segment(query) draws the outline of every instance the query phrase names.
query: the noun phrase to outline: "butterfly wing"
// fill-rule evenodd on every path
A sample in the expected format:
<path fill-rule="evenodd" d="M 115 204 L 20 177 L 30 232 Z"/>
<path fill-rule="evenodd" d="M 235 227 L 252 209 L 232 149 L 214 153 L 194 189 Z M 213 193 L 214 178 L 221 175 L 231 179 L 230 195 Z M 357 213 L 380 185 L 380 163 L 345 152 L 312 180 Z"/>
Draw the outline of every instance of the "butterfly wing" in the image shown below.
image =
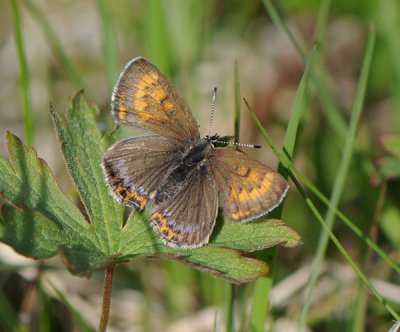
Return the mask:
<path fill-rule="evenodd" d="M 198 126 L 189 108 L 170 82 L 156 67 L 143 58 L 139 57 L 130 61 L 122 72 L 113 92 L 112 101 L 112 109 L 114 116 L 118 122 L 146 129 L 175 141 L 178 142 L 186 142 L 199 138 Z"/>
<path fill-rule="evenodd" d="M 157 135 L 150 136 L 135 137 L 120 141 L 109 148 L 103 159 L 103 167 L 106 177 L 106 181 L 110 187 L 113 194 L 119 201 L 140 211 L 144 209 L 148 202 L 154 195 L 160 185 L 176 166 L 179 160 L 176 144 L 167 139 Z"/>
<path fill-rule="evenodd" d="M 218 191 L 209 168 L 207 166 L 202 170 L 196 170 L 190 173 L 187 180 L 183 182 L 181 186 L 172 197 L 155 208 L 155 212 L 150 216 L 149 221 L 155 231 L 167 245 L 174 247 L 185 248 L 193 248 L 200 247 L 208 243 L 211 234 L 215 224 L 217 214 L 218 202 Z"/>
<path fill-rule="evenodd" d="M 263 164 L 238 151 L 228 148 L 216 148 L 210 158 L 212 166 L 211 170 L 223 201 L 225 212 L 230 219 L 235 222 L 244 222 L 258 218 L 266 214 L 280 204 L 284 197 L 288 189 L 288 184 L 284 178 L 275 171 Z"/>

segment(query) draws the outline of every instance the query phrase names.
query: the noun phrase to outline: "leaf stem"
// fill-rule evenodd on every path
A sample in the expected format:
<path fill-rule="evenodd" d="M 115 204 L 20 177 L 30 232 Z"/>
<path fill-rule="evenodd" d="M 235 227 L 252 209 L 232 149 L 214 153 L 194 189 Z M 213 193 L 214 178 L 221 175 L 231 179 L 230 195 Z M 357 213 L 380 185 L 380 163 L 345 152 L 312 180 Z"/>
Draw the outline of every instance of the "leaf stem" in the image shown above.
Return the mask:
<path fill-rule="evenodd" d="M 108 266 L 105 270 L 105 275 L 103 289 L 103 296 L 102 309 L 101 318 L 98 330 L 100 332 L 105 332 L 108 324 L 110 310 L 110 306 L 112 289 L 112 285 L 114 270 L 115 266 L 113 264 L 112 266 Z"/>

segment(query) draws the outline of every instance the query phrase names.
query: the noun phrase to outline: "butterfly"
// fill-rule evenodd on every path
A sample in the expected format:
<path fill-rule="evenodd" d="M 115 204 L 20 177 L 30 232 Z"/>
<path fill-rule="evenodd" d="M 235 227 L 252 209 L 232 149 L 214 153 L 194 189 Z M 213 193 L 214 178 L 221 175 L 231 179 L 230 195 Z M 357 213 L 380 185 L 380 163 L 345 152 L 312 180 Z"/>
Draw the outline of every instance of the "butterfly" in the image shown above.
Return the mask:
<path fill-rule="evenodd" d="M 141 56 L 133 59 L 125 66 L 113 91 L 111 107 L 116 122 L 148 130 L 151 134 L 145 136 L 133 137 L 120 141 L 110 147 L 105 153 L 102 164 L 106 180 L 114 197 L 122 203 L 142 212 L 147 206 L 150 213 L 148 221 L 155 232 L 167 246 L 181 248 L 193 248 L 200 247 L 208 243 L 215 225 L 220 201 L 226 215 L 232 222 L 241 223 L 256 219 L 266 214 L 280 204 L 289 188 L 288 184 L 283 177 L 266 165 L 232 148 L 217 146 L 218 136 L 200 137 L 198 126 L 191 110 L 166 77 L 152 64 Z"/>

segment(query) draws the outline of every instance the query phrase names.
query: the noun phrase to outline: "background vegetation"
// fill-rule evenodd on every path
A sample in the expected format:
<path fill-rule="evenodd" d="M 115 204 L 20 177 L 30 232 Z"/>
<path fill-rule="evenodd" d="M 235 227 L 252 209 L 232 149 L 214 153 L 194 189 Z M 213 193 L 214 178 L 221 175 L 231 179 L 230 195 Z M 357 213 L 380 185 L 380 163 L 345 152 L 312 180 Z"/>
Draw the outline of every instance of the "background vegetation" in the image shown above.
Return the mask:
<path fill-rule="evenodd" d="M 235 115 L 234 65 L 237 60 L 241 95 L 246 98 L 275 144 L 294 148 L 292 162 L 304 184 L 307 178 L 320 192 L 307 188 L 308 199 L 292 184 L 282 211 L 282 218 L 303 237 L 303 246 L 268 251 L 263 257 L 272 257 L 270 275 L 254 283 L 236 287 L 176 263 L 141 260 L 118 266 L 115 276 L 109 331 L 234 331 L 263 330 L 265 315 L 265 330 L 280 331 L 388 331 L 400 308 L 399 263 L 400 235 L 399 144 L 394 135 L 400 132 L 400 51 L 398 40 L 400 33 L 400 5 L 396 0 L 366 1 L 351 0 L 223 1 L 152 0 L 146 1 L 52 1 L 16 0 L 0 2 L 0 153 L 6 157 L 6 130 L 12 131 L 37 150 L 39 156 L 47 161 L 64 192 L 77 196 L 65 168 L 48 111 L 50 101 L 59 109 L 64 108 L 70 96 L 83 88 L 88 99 L 99 106 L 99 126 L 104 132 L 114 127 L 110 114 L 110 97 L 113 85 L 126 62 L 138 55 L 145 56 L 171 78 L 194 112 L 203 134 L 207 131 L 213 87 L 218 86 L 217 105 L 213 130 L 222 135 L 233 135 Z M 71 276 L 57 257 L 39 264 L 17 255 L 7 245 L 0 245 L 0 330 L 66 331 L 84 329 L 75 312 L 79 312 L 88 325 L 97 326 L 101 303 L 102 272 L 96 274 L 89 280 Z M 243 106 L 240 128 L 240 142 L 267 145 L 261 131 Z M 246 152 L 271 165 L 277 166 L 277 160 L 269 148 Z M 339 242 L 330 242 L 313 209 L 318 210 L 327 228 L 331 227 Z M 347 217 L 350 227 L 334 215 L 336 206 Z M 124 135 L 136 135 L 138 131 L 126 127 Z M 330 204 L 324 204 L 319 192 L 328 197 Z M 312 68 L 303 76 L 306 60 Z M 296 130 L 287 129 L 290 122 L 296 122 Z"/>

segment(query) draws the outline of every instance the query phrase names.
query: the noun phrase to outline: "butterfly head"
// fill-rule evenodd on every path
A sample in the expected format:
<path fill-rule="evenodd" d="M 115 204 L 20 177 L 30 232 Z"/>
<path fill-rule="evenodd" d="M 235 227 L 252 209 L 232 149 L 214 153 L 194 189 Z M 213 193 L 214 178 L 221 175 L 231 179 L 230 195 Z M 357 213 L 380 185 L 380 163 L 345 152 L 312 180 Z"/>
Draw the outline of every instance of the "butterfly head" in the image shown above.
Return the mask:
<path fill-rule="evenodd" d="M 207 135 L 205 136 L 205 140 L 210 143 L 214 146 L 214 143 L 219 143 L 220 141 L 219 142 L 220 136 L 217 134 L 213 134 L 215 135 Z"/>

